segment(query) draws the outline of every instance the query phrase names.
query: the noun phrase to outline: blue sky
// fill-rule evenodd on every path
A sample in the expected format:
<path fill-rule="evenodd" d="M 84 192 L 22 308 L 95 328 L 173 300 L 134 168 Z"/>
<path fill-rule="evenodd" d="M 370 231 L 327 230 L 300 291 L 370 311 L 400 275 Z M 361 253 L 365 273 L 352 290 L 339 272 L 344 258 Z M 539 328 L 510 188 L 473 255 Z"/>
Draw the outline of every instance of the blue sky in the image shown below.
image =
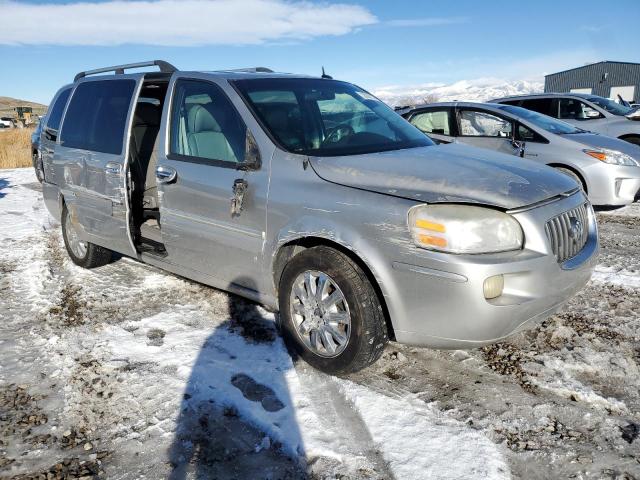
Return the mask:
<path fill-rule="evenodd" d="M 210 70 L 263 65 L 281 71 L 318 75 L 323 64 L 329 74 L 373 90 L 391 85 L 410 86 L 434 82 L 444 83 L 490 77 L 508 80 L 541 80 L 544 74 L 598 60 L 640 61 L 640 0 L 596 1 L 541 1 L 531 2 L 503 1 L 382 1 L 300 2 L 292 0 L 156 0 L 151 13 L 148 3 L 135 0 L 83 3 L 73 1 L 0 1 L 0 96 L 9 96 L 47 103 L 59 86 L 70 81 L 77 71 L 109 65 L 157 58 L 166 59 L 183 70 L 198 69 Z"/>

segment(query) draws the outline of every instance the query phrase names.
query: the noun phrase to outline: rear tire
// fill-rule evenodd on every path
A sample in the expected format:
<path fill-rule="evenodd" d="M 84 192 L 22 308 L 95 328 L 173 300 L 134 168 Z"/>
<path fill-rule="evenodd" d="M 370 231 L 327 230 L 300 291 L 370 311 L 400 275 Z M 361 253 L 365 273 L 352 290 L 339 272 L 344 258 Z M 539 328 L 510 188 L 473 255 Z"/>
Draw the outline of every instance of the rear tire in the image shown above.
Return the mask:
<path fill-rule="evenodd" d="M 574 179 L 581 187 L 585 193 L 587 193 L 587 189 L 581 177 L 573 171 L 569 169 L 561 167 L 555 167 L 557 171 L 558 171 Z"/>
<path fill-rule="evenodd" d="M 287 345 L 293 353 L 315 368 L 331 375 L 343 375 L 363 369 L 377 361 L 382 354 L 388 339 L 388 335 L 383 310 L 377 295 L 367 276 L 359 266 L 343 253 L 326 246 L 316 246 L 303 251 L 293 258 L 284 269 L 279 286 L 279 300 L 282 332 Z M 306 297 L 306 303 L 301 300 Z"/>
<path fill-rule="evenodd" d="M 73 225 L 70 213 L 65 204 L 62 213 L 62 231 L 65 247 L 70 258 L 75 264 L 84 268 L 94 268 L 106 265 L 111 261 L 112 255 L 112 251 L 100 246 L 87 242 L 81 241 L 76 230 Z"/>

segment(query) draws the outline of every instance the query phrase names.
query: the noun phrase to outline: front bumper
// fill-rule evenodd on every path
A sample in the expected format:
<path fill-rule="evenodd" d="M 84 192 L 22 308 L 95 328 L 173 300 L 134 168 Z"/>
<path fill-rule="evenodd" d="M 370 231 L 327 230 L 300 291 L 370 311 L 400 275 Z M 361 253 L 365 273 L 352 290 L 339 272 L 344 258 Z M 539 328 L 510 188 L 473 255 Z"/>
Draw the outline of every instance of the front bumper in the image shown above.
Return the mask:
<path fill-rule="evenodd" d="M 396 340 L 402 343 L 440 348 L 472 348 L 495 342 L 547 318 L 587 283 L 595 266 L 598 252 L 597 226 L 593 212 L 589 207 L 589 233 L 587 243 L 575 257 L 563 263 L 558 263 L 543 229 L 547 220 L 587 201 L 581 192 L 570 197 L 530 210 L 512 213 L 520 222 L 525 233 L 525 247 L 522 251 L 477 255 L 451 255 L 432 252 L 420 253 L 415 262 L 395 261 L 393 267 L 394 294 L 401 296 L 393 302 L 392 317 Z M 484 298 L 483 285 L 486 278 L 500 274 L 504 276 L 504 293 L 497 298 L 488 300 Z"/>
<path fill-rule="evenodd" d="M 640 167 L 632 166 L 624 166 L 607 164 L 600 162 L 596 162 L 583 169 L 588 184 L 589 198 L 592 204 L 597 205 L 622 206 L 634 202 L 640 190 Z"/>

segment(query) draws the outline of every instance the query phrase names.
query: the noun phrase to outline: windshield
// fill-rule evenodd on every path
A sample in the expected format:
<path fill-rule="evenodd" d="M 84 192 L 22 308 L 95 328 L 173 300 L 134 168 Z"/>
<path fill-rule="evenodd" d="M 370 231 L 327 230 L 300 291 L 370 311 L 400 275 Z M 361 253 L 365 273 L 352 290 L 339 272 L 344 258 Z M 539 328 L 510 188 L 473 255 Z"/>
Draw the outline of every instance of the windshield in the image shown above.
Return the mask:
<path fill-rule="evenodd" d="M 624 106 L 612 100 L 603 97 L 595 96 L 586 97 L 587 100 L 601 107 L 606 111 L 615 115 L 621 116 L 625 116 L 634 111 L 634 109 L 629 107 Z"/>
<path fill-rule="evenodd" d="M 283 148 L 294 153 L 315 156 L 333 156 L 352 155 L 434 145 L 428 137 L 406 121 L 385 104 L 365 91 L 348 83 L 324 79 L 269 78 L 263 79 L 238 80 L 233 83 L 269 132 Z"/>
<path fill-rule="evenodd" d="M 560 135 L 582 133 L 585 131 L 567 123 L 556 119 L 549 116 L 519 107 L 508 105 L 500 105 L 498 108 L 514 115 L 515 116 L 525 120 L 534 125 L 548 132 Z"/>

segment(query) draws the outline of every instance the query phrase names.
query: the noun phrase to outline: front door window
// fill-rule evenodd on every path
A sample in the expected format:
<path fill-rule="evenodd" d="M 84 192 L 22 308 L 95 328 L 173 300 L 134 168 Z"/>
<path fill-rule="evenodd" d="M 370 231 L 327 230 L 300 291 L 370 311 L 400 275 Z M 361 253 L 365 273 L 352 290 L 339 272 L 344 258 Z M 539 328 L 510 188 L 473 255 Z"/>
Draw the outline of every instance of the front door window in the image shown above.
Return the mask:
<path fill-rule="evenodd" d="M 184 160 L 190 160 L 205 163 L 223 162 L 232 165 L 245 162 L 247 128 L 234 106 L 218 86 L 209 82 L 193 80 L 180 80 L 176 85 L 172 110 L 170 153 Z"/>
<path fill-rule="evenodd" d="M 560 107 L 559 119 L 572 120 L 587 120 L 601 117 L 600 113 L 580 100 L 568 98 L 562 98 L 559 103 Z"/>
<path fill-rule="evenodd" d="M 451 135 L 448 110 L 431 110 L 419 113 L 413 116 L 410 120 L 412 124 L 425 133 L 430 134 L 447 135 L 447 136 Z"/>
<path fill-rule="evenodd" d="M 511 122 L 491 113 L 473 110 L 461 110 L 459 118 L 461 136 L 486 137 L 511 138 L 512 134 L 512 126 Z"/>

